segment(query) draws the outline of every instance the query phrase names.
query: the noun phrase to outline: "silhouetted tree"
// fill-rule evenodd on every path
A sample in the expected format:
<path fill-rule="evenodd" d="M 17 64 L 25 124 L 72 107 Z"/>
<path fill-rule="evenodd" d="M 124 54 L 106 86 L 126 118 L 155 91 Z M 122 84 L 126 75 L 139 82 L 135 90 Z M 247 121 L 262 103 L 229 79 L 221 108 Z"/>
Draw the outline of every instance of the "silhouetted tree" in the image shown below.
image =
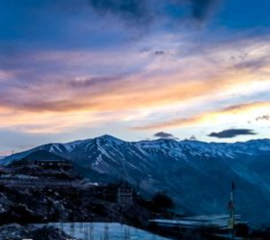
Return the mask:
<path fill-rule="evenodd" d="M 175 208 L 174 207 L 175 205 L 172 199 L 164 192 L 158 192 L 153 196 L 153 200 L 152 198 L 153 203 L 158 210 L 167 211 L 169 209 Z"/>

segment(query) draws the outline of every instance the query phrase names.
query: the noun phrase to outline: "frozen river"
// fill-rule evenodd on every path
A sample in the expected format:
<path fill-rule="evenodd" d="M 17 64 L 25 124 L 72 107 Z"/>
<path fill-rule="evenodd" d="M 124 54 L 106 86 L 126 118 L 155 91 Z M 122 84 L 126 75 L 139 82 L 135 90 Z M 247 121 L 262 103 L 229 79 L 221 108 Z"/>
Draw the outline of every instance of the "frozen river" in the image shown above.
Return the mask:
<path fill-rule="evenodd" d="M 49 225 L 57 227 L 61 229 L 73 238 L 85 240 L 129 240 L 127 239 L 136 240 L 170 240 L 167 238 L 161 237 L 145 231 L 136 228 L 121 224 L 117 223 L 50 223 Z"/>

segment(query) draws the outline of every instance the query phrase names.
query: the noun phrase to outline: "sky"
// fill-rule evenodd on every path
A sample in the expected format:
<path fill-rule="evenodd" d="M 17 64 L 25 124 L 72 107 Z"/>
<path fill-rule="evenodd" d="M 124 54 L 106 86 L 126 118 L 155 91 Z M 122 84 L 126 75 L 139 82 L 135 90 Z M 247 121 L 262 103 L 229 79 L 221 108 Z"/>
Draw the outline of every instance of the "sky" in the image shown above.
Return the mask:
<path fill-rule="evenodd" d="M 52 142 L 66 142 L 108 134 L 130 141 L 162 138 L 187 139 L 211 142 L 225 142 L 246 141 L 252 139 L 268 138 L 270 127 L 270 21 L 270 2 L 266 0 L 89 0 L 0 0 L 0 155 L 8 155 L 13 151 L 18 152 L 42 144 Z"/>

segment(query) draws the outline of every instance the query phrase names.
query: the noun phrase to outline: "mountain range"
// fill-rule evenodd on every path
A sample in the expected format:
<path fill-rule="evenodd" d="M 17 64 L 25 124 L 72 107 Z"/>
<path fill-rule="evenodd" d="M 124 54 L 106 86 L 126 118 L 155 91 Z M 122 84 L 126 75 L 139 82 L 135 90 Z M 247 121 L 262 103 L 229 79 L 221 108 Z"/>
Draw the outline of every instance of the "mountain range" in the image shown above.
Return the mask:
<path fill-rule="evenodd" d="M 171 139 L 161 139 L 150 141 L 127 142 L 106 134 L 100 137 L 63 144 L 57 143 L 43 145 L 27 151 L 11 155 L 0 160 L 2 165 L 7 165 L 14 161 L 22 159 L 31 153 L 40 150 L 45 150 L 72 161 L 76 164 L 86 177 L 90 178 L 93 171 L 114 179 L 125 179 L 143 194 L 150 196 L 158 191 L 163 191 L 172 197 L 176 204 L 175 210 L 180 213 L 189 214 L 219 214 L 228 212 L 227 205 L 230 197 L 231 183 L 235 183 L 236 212 L 242 215 L 242 218 L 256 224 L 270 224 L 270 139 L 253 140 L 248 142 L 226 143 L 208 143 L 188 140 L 178 141 Z"/>

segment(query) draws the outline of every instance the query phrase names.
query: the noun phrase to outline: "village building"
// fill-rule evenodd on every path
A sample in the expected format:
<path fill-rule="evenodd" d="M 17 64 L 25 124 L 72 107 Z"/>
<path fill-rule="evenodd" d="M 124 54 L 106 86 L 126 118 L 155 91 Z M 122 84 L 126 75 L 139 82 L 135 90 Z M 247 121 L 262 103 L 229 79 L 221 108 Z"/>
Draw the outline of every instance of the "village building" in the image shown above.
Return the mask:
<path fill-rule="evenodd" d="M 123 184 L 118 187 L 117 196 L 117 200 L 119 204 L 131 204 L 133 201 L 133 189 L 127 184 Z"/>
<path fill-rule="evenodd" d="M 93 186 L 91 192 L 94 195 L 108 201 L 115 202 L 125 205 L 128 204 L 132 204 L 133 202 L 133 189 L 126 183 L 120 182 L 122 183 L 117 184 L 113 184 L 98 186 Z"/>
<path fill-rule="evenodd" d="M 34 163 L 34 164 L 39 166 L 45 169 L 50 169 L 63 170 L 68 171 L 73 169 L 73 165 L 72 162 L 55 154 L 42 150 L 38 150 L 40 151 L 36 151 L 30 154 L 23 159 L 23 161 L 30 162 Z"/>

